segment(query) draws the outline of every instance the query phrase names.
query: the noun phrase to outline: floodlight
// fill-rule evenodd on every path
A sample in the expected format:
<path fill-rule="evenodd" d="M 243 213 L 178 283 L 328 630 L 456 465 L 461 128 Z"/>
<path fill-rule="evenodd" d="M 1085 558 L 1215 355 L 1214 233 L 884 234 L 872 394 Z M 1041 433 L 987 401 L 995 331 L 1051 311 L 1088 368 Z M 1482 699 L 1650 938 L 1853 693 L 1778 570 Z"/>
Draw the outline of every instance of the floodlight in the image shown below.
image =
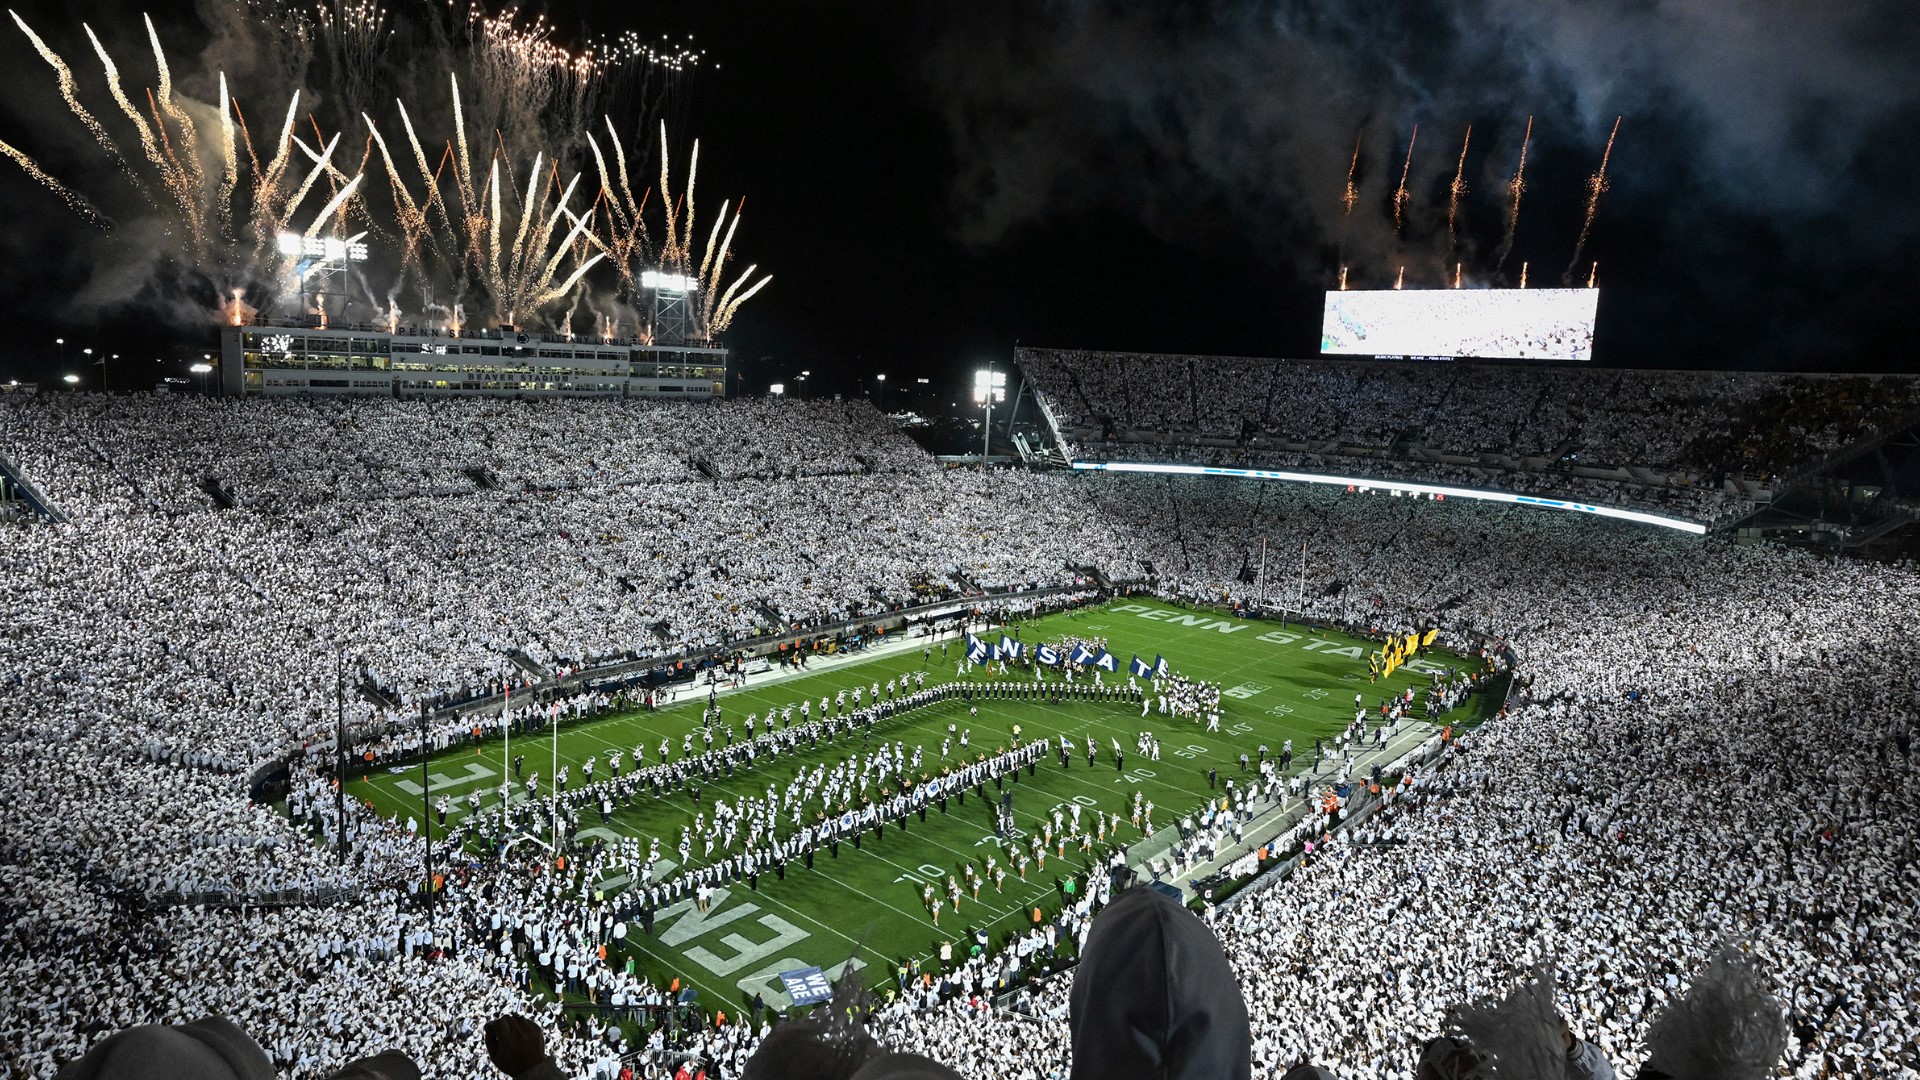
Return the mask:
<path fill-rule="evenodd" d="M 774 396 L 783 396 L 785 389 L 784 383 L 774 383 L 769 386 L 769 393 Z"/>
<path fill-rule="evenodd" d="M 649 271 L 643 271 L 641 282 L 644 288 L 662 292 L 675 293 L 688 293 L 697 291 L 697 279 L 686 275 Z"/>
<path fill-rule="evenodd" d="M 301 235 L 290 232 L 280 232 L 277 237 L 277 249 L 281 254 L 289 256 L 297 256 L 302 253 L 304 247 Z"/>
<path fill-rule="evenodd" d="M 81 378 L 76 374 L 69 373 L 62 377 L 68 384 L 78 384 Z"/>
<path fill-rule="evenodd" d="M 207 363 L 202 362 L 191 365 L 190 372 L 202 375 L 210 373 L 213 369 L 211 365 Z"/>

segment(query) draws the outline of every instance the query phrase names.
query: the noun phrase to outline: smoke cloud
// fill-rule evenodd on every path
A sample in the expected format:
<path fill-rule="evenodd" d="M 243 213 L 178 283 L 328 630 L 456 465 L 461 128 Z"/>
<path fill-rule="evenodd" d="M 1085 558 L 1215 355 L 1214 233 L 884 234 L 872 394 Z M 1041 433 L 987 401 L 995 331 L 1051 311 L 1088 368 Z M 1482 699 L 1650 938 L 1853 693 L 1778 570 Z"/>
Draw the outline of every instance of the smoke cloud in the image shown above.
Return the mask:
<path fill-rule="evenodd" d="M 1700 274 L 1752 272 L 1714 258 L 1776 262 L 1779 275 L 1817 278 L 1830 292 L 1916 236 L 1910 173 L 1920 109 L 1920 31 L 1895 0 L 1812 6 L 1792 0 L 1420 0 L 1394 5 L 1200 1 L 1171 7 L 1106 0 L 972 5 L 940 31 L 921 72 L 949 130 L 955 162 L 949 225 L 957 241 L 981 249 L 1053 214 L 1124 208 L 1163 239 L 1202 247 L 1223 230 L 1252 235 L 1314 283 L 1335 281 L 1338 265 L 1353 264 L 1356 286 L 1386 286 L 1404 263 L 1410 286 L 1452 279 L 1444 218 L 1464 130 L 1472 124 L 1459 252 L 1468 282 L 1491 274 L 1527 115 L 1535 117 L 1525 205 L 1506 281 L 1531 257 L 1535 284 L 1557 276 L 1574 249 L 1586 189 L 1615 117 L 1624 115 L 1590 255 L 1662 260 L 1642 274 L 1679 274 L 1670 263 L 1696 255 Z M 1395 236 L 1392 199 L 1413 125 L 1419 124 L 1403 235 Z M 1341 198 L 1356 132 L 1362 132 L 1358 201 L 1349 220 Z M 1675 280 L 1675 288 L 1709 292 L 1704 283 Z"/>

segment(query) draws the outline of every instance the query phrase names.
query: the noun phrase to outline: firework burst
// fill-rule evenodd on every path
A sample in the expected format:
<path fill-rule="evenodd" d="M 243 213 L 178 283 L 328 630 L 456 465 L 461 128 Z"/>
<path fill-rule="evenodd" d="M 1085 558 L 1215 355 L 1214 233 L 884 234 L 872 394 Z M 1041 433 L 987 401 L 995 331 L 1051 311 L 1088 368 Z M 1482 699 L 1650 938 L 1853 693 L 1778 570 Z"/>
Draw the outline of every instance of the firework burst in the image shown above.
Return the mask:
<path fill-rule="evenodd" d="M 1582 223 L 1573 256 L 1563 276 L 1563 282 L 1571 286 L 1574 271 L 1580 261 L 1596 215 L 1601 194 L 1609 188 L 1608 167 L 1611 153 L 1622 119 L 1617 115 L 1605 146 L 1599 168 L 1586 182 L 1588 196 Z"/>
<path fill-rule="evenodd" d="M 206 294 L 205 308 L 225 322 L 286 305 L 316 243 L 350 245 L 372 236 L 394 258 L 352 267 L 355 293 L 307 298 L 300 314 L 399 325 L 402 297 L 411 292 L 424 319 L 449 326 L 558 320 L 564 333 L 587 306 L 606 335 L 630 320 L 645 335 L 640 278 L 649 269 L 689 280 L 699 336 L 712 338 L 771 280 L 752 267 L 728 277 L 745 200 L 720 204 L 709 225 L 697 211 L 698 142 L 687 159 L 684 191 L 675 193 L 665 120 L 660 119 L 660 240 L 648 223 L 651 194 L 632 185 L 627 144 L 606 106 L 632 91 L 636 73 L 664 72 L 667 82 L 701 60 L 693 49 L 628 34 L 572 51 L 558 44 L 544 20 L 471 8 L 434 32 L 449 39 L 445 134 L 422 135 L 420 109 L 396 98 L 387 123 L 373 98 L 401 27 L 373 0 L 312 0 L 300 8 L 253 0 L 282 70 L 307 79 L 311 63 L 332 75 L 328 103 L 347 103 L 337 131 L 301 111 L 302 93 L 291 91 L 277 132 L 257 141 L 224 72 L 208 72 L 219 98 L 212 104 L 181 99 L 160 38 L 149 20 L 143 28 L 153 56 L 153 86 L 129 89 L 122 65 L 90 27 L 83 27 L 112 100 L 106 120 L 83 102 L 68 62 L 16 13 L 12 20 L 53 70 L 61 100 L 130 183 L 146 218 L 158 217 L 170 248 L 163 254 Z M 89 223 L 110 229 L 114 219 L 11 144 L 0 142 L 2 152 Z M 390 280 L 382 296 L 366 278 L 384 264 Z M 659 94 L 642 114 L 663 109 Z"/>
<path fill-rule="evenodd" d="M 1341 199 L 1343 204 L 1345 217 L 1349 219 L 1359 196 L 1355 180 L 1359 155 L 1364 134 L 1364 129 L 1356 133 L 1356 139 Z"/>
<path fill-rule="evenodd" d="M 1449 254 L 1457 247 L 1456 222 L 1461 196 L 1467 192 L 1467 186 L 1464 180 L 1464 166 L 1470 142 L 1472 127 L 1468 125 L 1463 141 L 1456 169 L 1456 173 L 1449 187 L 1449 199 L 1447 225 Z"/>
<path fill-rule="evenodd" d="M 1417 137 L 1418 128 L 1415 124 L 1411 134 L 1399 185 L 1393 195 L 1394 225 L 1396 236 L 1400 233 L 1403 223 L 1403 211 L 1411 196 L 1407 184 L 1410 172 L 1412 154 Z"/>
<path fill-rule="evenodd" d="M 1524 176 L 1528 149 L 1530 144 L 1533 117 L 1528 115 L 1516 169 L 1506 186 L 1509 198 L 1509 210 L 1505 234 L 1496 256 L 1495 274 L 1497 274 L 1512 250 L 1517 233 L 1517 224 L 1522 196 L 1526 188 Z"/>

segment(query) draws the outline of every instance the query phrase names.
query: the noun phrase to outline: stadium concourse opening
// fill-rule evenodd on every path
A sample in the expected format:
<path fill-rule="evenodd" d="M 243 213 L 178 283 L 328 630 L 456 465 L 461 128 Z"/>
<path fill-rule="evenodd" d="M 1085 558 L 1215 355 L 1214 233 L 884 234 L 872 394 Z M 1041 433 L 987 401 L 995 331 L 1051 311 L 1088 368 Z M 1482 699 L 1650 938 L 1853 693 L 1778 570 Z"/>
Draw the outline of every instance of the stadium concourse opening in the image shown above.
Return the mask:
<path fill-rule="evenodd" d="M 1006 637 L 1022 658 L 970 664 L 965 632 L 915 635 L 847 654 L 823 653 L 805 670 L 782 664 L 744 681 L 684 684 L 658 708 L 618 706 L 556 729 L 538 703 L 526 705 L 509 732 L 478 723 L 426 763 L 377 757 L 348 782 L 353 797 L 419 831 L 424 773 L 450 868 L 507 847 L 508 858 L 569 864 L 549 878 L 559 906 L 583 895 L 609 895 L 623 925 L 609 940 L 614 966 L 629 962 L 657 983 L 695 987 L 705 1009 L 790 1002 L 778 975 L 805 968 L 860 972 L 863 981 L 897 994 L 901 969 L 942 971 L 941 956 L 1007 948 L 1089 892 L 1117 853 L 1140 874 L 1215 898 L 1331 827 L 1325 809 L 1364 802 L 1398 779 L 1397 763 L 1450 726 L 1476 722 L 1498 705 L 1499 693 L 1454 696 L 1436 687 L 1478 685 L 1489 665 L 1440 647 L 1402 654 L 1392 674 L 1373 674 L 1384 641 L 1143 599 L 1078 608 L 1002 627 L 975 624 L 984 651 Z M 910 807 L 897 798 L 1024 749 L 1028 756 Z M 1070 682 L 1060 665 L 1081 642 L 1114 658 L 1105 672 L 1086 657 Z M 891 714 L 853 721 L 854 693 L 877 691 Z M 1225 805 L 1238 815 L 1237 828 L 1188 851 Z M 558 958 L 542 975 L 548 985 L 581 993 Z M 854 826 L 807 845 L 803 834 L 853 814 Z M 826 714 L 842 719 L 830 737 L 807 725 Z M 1386 709 L 1397 703 L 1407 719 L 1382 727 Z M 1209 704 L 1168 712 L 1187 693 Z M 503 793 L 516 809 L 504 835 Z M 793 745 L 770 752 L 776 730 Z M 558 826 L 545 811 L 558 798 Z"/>

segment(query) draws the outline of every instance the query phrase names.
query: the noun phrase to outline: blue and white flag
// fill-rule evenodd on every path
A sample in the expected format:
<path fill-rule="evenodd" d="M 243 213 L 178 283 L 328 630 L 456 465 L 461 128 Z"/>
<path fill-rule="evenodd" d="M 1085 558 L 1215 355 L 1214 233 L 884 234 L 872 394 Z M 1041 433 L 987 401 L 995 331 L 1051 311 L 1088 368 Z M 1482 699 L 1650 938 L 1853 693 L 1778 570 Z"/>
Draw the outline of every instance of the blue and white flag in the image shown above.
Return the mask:
<path fill-rule="evenodd" d="M 1164 677 L 1168 675 L 1170 670 L 1168 663 L 1163 656 L 1157 654 L 1153 669 L 1153 673 L 1155 677 Z"/>
<path fill-rule="evenodd" d="M 1042 644 L 1036 647 L 1035 654 L 1037 663 L 1051 667 L 1057 667 L 1061 662 L 1061 657 L 1058 651 L 1052 645 Z"/>
<path fill-rule="evenodd" d="M 986 643 L 969 634 L 966 637 L 966 657 L 969 662 L 977 665 L 986 662 L 988 658 L 989 649 Z"/>
<path fill-rule="evenodd" d="M 996 644 L 988 644 L 984 646 L 986 650 L 987 659 L 991 661 L 998 661 L 1003 659 L 1002 649 Z"/>
<path fill-rule="evenodd" d="M 1092 667 L 1109 672 L 1118 672 L 1118 659 L 1106 649 L 1101 649 L 1092 661 Z"/>
<path fill-rule="evenodd" d="M 1136 655 L 1132 659 L 1130 665 L 1130 675 L 1137 677 L 1151 677 L 1153 669 Z"/>
<path fill-rule="evenodd" d="M 1097 655 L 1094 649 L 1082 643 L 1075 646 L 1068 661 L 1075 665 L 1084 665 L 1090 663 Z"/>
<path fill-rule="evenodd" d="M 832 986 L 820 967 L 816 966 L 778 974 L 794 1005 L 801 1006 L 817 1004 L 832 999 Z"/>
<path fill-rule="evenodd" d="M 1003 634 L 999 646 L 1000 652 L 1003 657 L 1010 659 L 1017 659 L 1024 653 L 1023 644 Z"/>

